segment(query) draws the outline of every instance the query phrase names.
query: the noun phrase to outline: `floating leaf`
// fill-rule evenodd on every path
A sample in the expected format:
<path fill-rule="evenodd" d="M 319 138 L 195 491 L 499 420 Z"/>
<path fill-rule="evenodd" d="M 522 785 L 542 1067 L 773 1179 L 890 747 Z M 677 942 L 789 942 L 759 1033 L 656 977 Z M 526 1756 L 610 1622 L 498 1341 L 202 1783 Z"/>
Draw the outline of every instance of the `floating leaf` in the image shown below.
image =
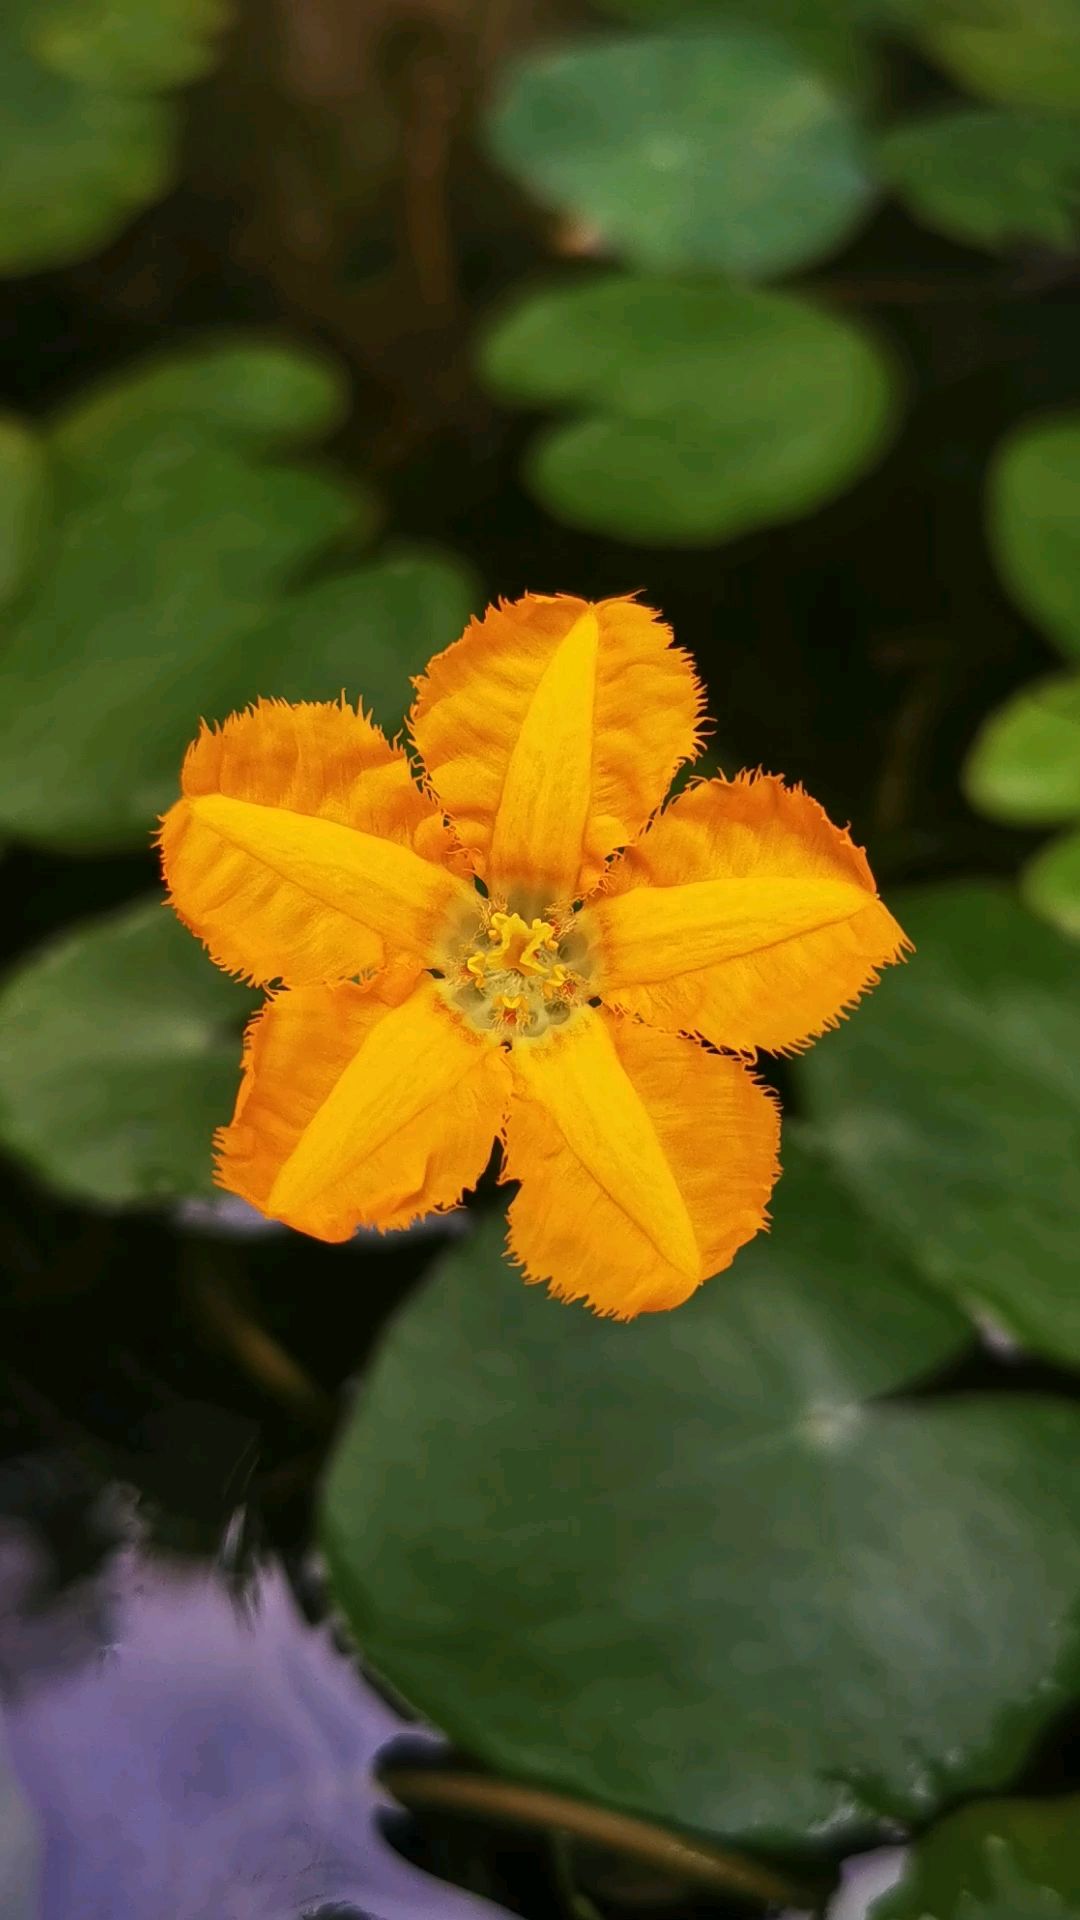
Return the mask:
<path fill-rule="evenodd" d="M 1080 1920 L 1080 1798 L 1044 1801 L 998 1801 L 960 1810 L 917 1841 L 901 1884 L 872 1908 L 871 1920 Z"/>
<path fill-rule="evenodd" d="M 1031 240 L 1068 252 L 1080 233 L 1080 120 L 978 109 L 953 112 L 891 130 L 878 145 L 878 161 L 883 179 L 890 182 L 915 216 L 956 239 L 994 248 Z"/>
<path fill-rule="evenodd" d="M 280 443 L 323 433 L 340 417 L 346 399 L 340 370 L 316 357 L 250 341 L 195 349 L 115 380 L 62 412 L 45 435 L 56 489 L 53 526 L 0 644 L 6 693 L 0 720 L 0 822 L 21 836 L 76 848 L 144 841 L 156 815 L 174 796 L 180 759 L 200 717 L 217 718 L 261 695 L 365 699 L 394 731 L 410 698 L 409 680 L 433 646 L 455 639 L 474 603 L 475 583 L 455 561 L 409 547 L 358 568 L 347 551 L 374 526 L 373 502 L 358 484 L 282 453 Z"/>
<path fill-rule="evenodd" d="M 1021 874 L 1021 895 L 1029 907 L 1072 939 L 1080 939 L 1080 828 L 1072 832 L 1053 839 L 1027 863 Z"/>
<path fill-rule="evenodd" d="M 222 0 L 166 0 L 149 8 L 143 0 L 7 0 L 0 23 L 0 273 L 22 273 L 65 263 L 108 242 L 142 207 L 166 191 L 172 172 L 175 137 L 174 108 L 162 93 L 200 75 L 210 64 L 227 15 Z"/>
<path fill-rule="evenodd" d="M 1077 1287 L 1080 1199 L 1074 1168 L 1080 1132 L 1080 1005 L 1075 948 L 1024 910 L 1005 887 L 971 884 L 926 888 L 891 903 L 917 948 L 908 966 L 892 970 L 857 1017 L 820 1043 L 797 1068 L 802 1086 L 834 1164 L 881 1228 L 892 1232 L 924 1275 L 966 1307 L 984 1302 L 1020 1341 L 1058 1360 L 1080 1362 L 1080 1291 Z"/>
<path fill-rule="evenodd" d="M 954 1310 L 929 1298 L 813 1156 L 788 1136 L 774 1229 L 683 1308 L 620 1326 L 555 1302 L 507 1267 L 497 1225 L 462 1245 L 395 1321 L 342 1439 L 326 1488 L 323 1531 L 337 1596 L 374 1665 L 461 1745 L 495 1768 L 681 1825 L 753 1844 L 872 1834 L 881 1819 L 923 1820 L 941 1803 L 1004 1781 L 1080 1675 L 1074 1608 L 1080 1569 L 1080 1492 L 1072 1466 L 1080 1415 L 1064 1403 L 1011 1396 L 884 1400 L 956 1355 L 965 1335 Z"/>
<path fill-rule="evenodd" d="M 484 344 L 483 367 L 494 388 L 511 401 L 574 407 L 585 416 L 542 435 L 527 457 L 526 479 L 550 512 L 574 525 L 629 540 L 682 545 L 709 543 L 793 518 L 843 489 L 879 454 L 895 422 L 895 384 L 890 364 L 863 330 L 784 293 L 613 276 L 532 296 L 502 319 Z"/>
<path fill-rule="evenodd" d="M 110 1205 L 210 1191 L 212 1129 L 228 1119 L 235 1097 L 240 1049 L 239 1024 L 255 1002 L 220 972 L 157 898 L 67 931 L 18 965 L 0 987 L 0 1144 L 24 1159 L 60 1192 Z"/>
<path fill-rule="evenodd" d="M 1080 675 L 1064 674 L 1027 685 L 989 717 L 977 738 L 965 769 L 965 788 L 974 805 L 995 816 L 1021 824 L 1054 824 L 1080 815 Z"/>
<path fill-rule="evenodd" d="M 1070 412 L 1020 427 L 1000 449 L 990 476 L 989 531 L 996 560 L 1006 583 L 1021 608 L 1050 635 L 1065 653 L 1080 655 L 1080 414 Z"/>
<path fill-rule="evenodd" d="M 606 246 L 651 271 L 712 270 L 759 278 L 787 272 L 832 252 L 848 235 L 866 210 L 872 189 L 861 136 L 848 105 L 782 38 L 735 24 L 708 32 L 644 35 L 569 46 L 530 57 L 513 72 L 490 120 L 490 141 L 497 159 L 539 197 L 593 225 Z"/>
<path fill-rule="evenodd" d="M 1068 110 L 1080 107 L 1080 11 L 1075 0 L 909 0 L 908 17 L 924 50 L 964 88 L 997 102 Z"/>

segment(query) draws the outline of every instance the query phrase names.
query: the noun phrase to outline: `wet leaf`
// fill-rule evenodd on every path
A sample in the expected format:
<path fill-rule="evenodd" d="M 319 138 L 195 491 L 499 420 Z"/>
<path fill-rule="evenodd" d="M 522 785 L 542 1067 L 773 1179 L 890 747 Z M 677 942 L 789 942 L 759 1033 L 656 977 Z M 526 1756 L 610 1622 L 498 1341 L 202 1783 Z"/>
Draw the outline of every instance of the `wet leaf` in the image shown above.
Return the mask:
<path fill-rule="evenodd" d="M 1037 1802 L 1003 1800 L 960 1810 L 920 1839 L 912 1851 L 903 1880 L 897 1888 L 872 1908 L 870 1920 L 1080 1920 L 1080 1799 L 1064 1798 Z"/>
<path fill-rule="evenodd" d="M 750 1844 L 872 1834 L 881 1818 L 924 1820 L 941 1803 L 1004 1781 L 1080 1674 L 1080 1646 L 1072 1619 L 1080 1562 L 1080 1496 L 1070 1456 L 1080 1437 L 1080 1413 L 1050 1400 L 995 1395 L 904 1402 L 894 1396 L 956 1355 L 965 1335 L 956 1310 L 930 1297 L 789 1127 L 773 1229 L 680 1310 L 609 1323 L 525 1285 L 503 1259 L 501 1223 L 460 1246 L 393 1324 L 343 1436 L 327 1485 L 322 1529 L 338 1598 L 374 1665 L 466 1749 L 499 1770 Z"/>

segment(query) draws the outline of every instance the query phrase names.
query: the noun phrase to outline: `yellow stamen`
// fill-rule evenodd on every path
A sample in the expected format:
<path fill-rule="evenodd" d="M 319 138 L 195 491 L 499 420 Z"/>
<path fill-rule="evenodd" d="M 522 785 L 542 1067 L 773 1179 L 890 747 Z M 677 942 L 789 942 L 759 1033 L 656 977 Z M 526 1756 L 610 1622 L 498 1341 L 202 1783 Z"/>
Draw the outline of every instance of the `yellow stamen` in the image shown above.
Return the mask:
<path fill-rule="evenodd" d="M 493 947 L 491 959 L 501 961 L 506 970 L 514 969 L 523 973 L 545 973 L 549 963 L 548 956 L 556 951 L 553 926 L 538 917 L 527 924 L 520 914 L 498 910 L 492 913 L 487 935 Z"/>

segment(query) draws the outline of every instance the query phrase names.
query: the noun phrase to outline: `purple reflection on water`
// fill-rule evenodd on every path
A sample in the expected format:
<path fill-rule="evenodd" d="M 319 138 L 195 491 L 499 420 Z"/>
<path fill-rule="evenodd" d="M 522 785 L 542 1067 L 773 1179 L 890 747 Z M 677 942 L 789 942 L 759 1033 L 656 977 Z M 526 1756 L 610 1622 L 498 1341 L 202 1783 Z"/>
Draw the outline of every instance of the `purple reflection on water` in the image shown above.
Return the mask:
<path fill-rule="evenodd" d="M 428 1876 L 399 1857 L 379 1832 L 372 1768 L 381 1747 L 404 1725 L 300 1615 L 280 1574 L 265 1572 L 242 1604 L 211 1573 L 161 1568 L 127 1549 L 113 1557 L 104 1576 L 40 1613 L 32 1603 L 38 1572 L 29 1538 L 0 1534 L 0 1669 L 7 1745 L 17 1778 L 41 1828 L 42 1882 L 39 1920 L 298 1920 L 330 1902 L 377 1920 L 486 1920 L 498 1910 Z"/>

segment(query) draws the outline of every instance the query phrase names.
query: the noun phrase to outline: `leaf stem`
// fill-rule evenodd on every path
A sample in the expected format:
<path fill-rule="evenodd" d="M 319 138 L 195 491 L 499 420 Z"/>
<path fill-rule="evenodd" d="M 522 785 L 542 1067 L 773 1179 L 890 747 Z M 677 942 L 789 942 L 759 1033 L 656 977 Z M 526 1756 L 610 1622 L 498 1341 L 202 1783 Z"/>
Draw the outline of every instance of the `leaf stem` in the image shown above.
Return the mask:
<path fill-rule="evenodd" d="M 470 1814 L 523 1827 L 565 1833 L 646 1864 L 674 1878 L 762 1902 L 814 1909 L 819 1906 L 819 1891 L 791 1881 L 751 1859 L 632 1816 L 543 1788 L 463 1770 L 389 1768 L 378 1777 L 390 1795 L 411 1810 L 440 1810 Z"/>

